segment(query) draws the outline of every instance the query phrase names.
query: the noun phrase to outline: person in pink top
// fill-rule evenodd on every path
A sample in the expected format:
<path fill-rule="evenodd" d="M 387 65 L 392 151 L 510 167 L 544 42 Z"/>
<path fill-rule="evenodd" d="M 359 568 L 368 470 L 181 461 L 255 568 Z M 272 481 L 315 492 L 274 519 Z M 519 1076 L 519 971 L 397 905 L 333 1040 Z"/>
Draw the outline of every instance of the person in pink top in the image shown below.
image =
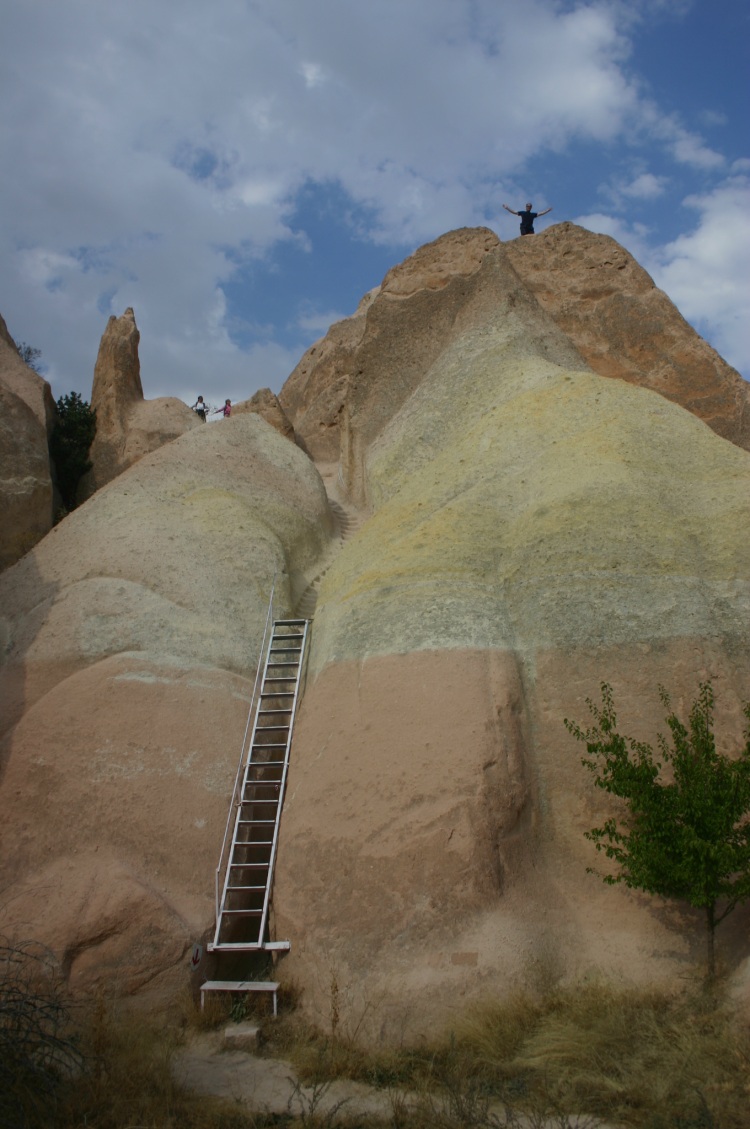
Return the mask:
<path fill-rule="evenodd" d="M 231 416 L 231 403 L 230 399 L 226 399 L 224 406 L 219 408 L 220 409 L 215 410 L 213 414 L 223 414 L 224 417 L 227 418 Z"/>

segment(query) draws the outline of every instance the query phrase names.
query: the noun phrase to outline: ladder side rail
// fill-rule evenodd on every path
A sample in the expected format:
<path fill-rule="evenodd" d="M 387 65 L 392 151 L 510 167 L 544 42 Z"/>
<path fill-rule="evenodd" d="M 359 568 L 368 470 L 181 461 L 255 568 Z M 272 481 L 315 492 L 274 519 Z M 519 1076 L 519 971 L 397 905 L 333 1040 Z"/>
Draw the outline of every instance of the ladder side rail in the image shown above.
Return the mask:
<path fill-rule="evenodd" d="M 263 657 L 270 649 L 269 629 L 273 620 L 273 608 L 276 574 L 274 573 L 266 618 L 256 671 L 254 685 L 241 747 L 240 755 L 229 806 L 227 819 L 218 862 L 215 872 L 215 918 L 218 923 L 219 913 L 219 893 L 220 875 L 224 866 L 224 858 L 237 796 L 239 783 L 246 755 L 248 734 L 253 717 L 257 718 L 257 712 L 260 702 L 259 691 L 262 687 L 261 668 L 264 672 L 268 662 L 263 663 Z"/>
<path fill-rule="evenodd" d="M 234 809 L 230 808 L 228 823 L 231 819 L 233 809 L 235 813 L 234 824 L 221 897 L 217 909 L 214 945 L 219 945 L 223 914 L 227 901 L 228 889 L 231 884 L 231 866 L 237 841 L 242 812 L 242 799 L 246 789 L 249 773 L 254 764 L 252 757 L 253 748 L 255 744 L 255 736 L 258 729 L 259 713 L 269 665 L 271 661 L 271 650 L 273 639 L 273 629 L 269 639 L 260 687 L 260 691 L 251 734 L 248 755 L 242 776 L 242 782 L 239 794 L 239 799 L 235 804 Z M 218 896 L 218 878 L 217 880 L 217 898 Z"/>
<path fill-rule="evenodd" d="M 305 621 L 304 629 L 300 649 L 300 654 L 290 720 L 279 792 L 279 798 L 274 829 L 266 882 L 266 887 L 258 937 L 261 943 L 265 934 L 269 908 L 278 843 L 279 831 L 289 765 L 291 745 L 304 663 L 309 625 L 309 621 Z"/>
<path fill-rule="evenodd" d="M 273 646 L 273 628 L 270 635 L 268 648 L 263 666 L 263 675 L 261 681 L 261 689 L 250 738 L 250 749 L 248 753 L 242 778 L 242 785 L 235 808 L 234 829 L 229 849 L 228 864 L 225 871 L 223 888 L 216 918 L 216 934 L 212 944 L 218 945 L 221 931 L 221 922 L 227 902 L 227 894 L 229 887 L 232 883 L 232 866 L 239 828 L 239 823 L 242 819 L 242 799 L 244 795 L 250 770 L 254 767 L 253 754 L 253 747 L 255 743 L 255 734 L 258 733 L 260 709 L 268 673 L 268 669 L 271 662 L 271 650 Z M 229 808 L 229 820 L 232 819 L 232 808 Z"/>

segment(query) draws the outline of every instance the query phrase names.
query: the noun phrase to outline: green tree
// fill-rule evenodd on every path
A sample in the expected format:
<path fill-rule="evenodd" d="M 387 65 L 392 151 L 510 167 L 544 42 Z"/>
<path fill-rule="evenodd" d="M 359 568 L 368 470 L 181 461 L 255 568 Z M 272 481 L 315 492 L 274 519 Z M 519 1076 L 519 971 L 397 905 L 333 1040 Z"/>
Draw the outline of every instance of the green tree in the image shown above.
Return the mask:
<path fill-rule="evenodd" d="M 80 479 L 93 466 L 87 456 L 96 431 L 96 414 L 77 392 L 73 392 L 57 399 L 58 419 L 50 438 L 50 452 L 55 465 L 57 482 L 65 507 L 69 511 L 75 508 L 77 491 Z"/>
<path fill-rule="evenodd" d="M 602 708 L 586 699 L 596 724 L 585 730 L 565 718 L 566 729 L 586 746 L 588 755 L 581 763 L 593 774 L 596 786 L 626 802 L 626 813 L 584 833 L 617 868 L 614 872 L 600 875 L 607 884 L 623 883 L 629 887 L 668 898 L 681 899 L 705 911 L 708 977 L 715 976 L 715 929 L 742 902 L 750 898 L 750 726 L 745 734 L 745 745 L 734 759 L 716 751 L 713 729 L 714 694 L 711 682 L 704 682 L 690 710 L 688 727 L 679 720 L 663 687 L 658 690 L 666 710 L 671 742 L 662 734 L 657 735 L 658 755 L 650 745 L 619 734 L 611 687 L 608 683 L 601 683 Z M 743 708 L 750 723 L 750 703 Z"/>
<path fill-rule="evenodd" d="M 42 368 L 40 360 L 42 354 L 41 350 L 24 342 L 20 342 L 16 347 L 19 355 L 24 363 L 34 371 L 40 374 Z"/>

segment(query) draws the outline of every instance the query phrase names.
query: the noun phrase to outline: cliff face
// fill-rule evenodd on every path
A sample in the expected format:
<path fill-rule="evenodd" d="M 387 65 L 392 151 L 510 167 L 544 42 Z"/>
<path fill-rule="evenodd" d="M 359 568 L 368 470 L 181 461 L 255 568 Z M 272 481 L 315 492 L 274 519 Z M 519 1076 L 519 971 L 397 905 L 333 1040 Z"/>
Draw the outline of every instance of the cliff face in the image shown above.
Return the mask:
<path fill-rule="evenodd" d="M 336 419 L 330 416 L 321 455 L 330 459 L 332 436 L 338 433 L 342 478 L 372 514 L 324 578 L 316 611 L 309 682 L 298 723 L 275 893 L 278 933 L 295 939 L 288 967 L 304 987 L 309 1007 L 323 1016 L 331 970 L 350 995 L 353 1012 L 378 999 L 378 1023 L 391 1030 L 426 1031 L 462 998 L 550 974 L 569 978 L 591 969 L 636 981 L 672 977 L 700 958 L 701 933 L 644 900 L 604 886 L 585 871 L 595 860 L 582 832 L 610 814 L 580 765 L 580 750 L 561 725 L 564 716 L 587 720 L 585 701 L 605 678 L 613 684 L 622 722 L 646 740 L 664 726 L 656 686 L 666 684 L 684 709 L 707 676 L 716 680 L 722 740 L 730 747 L 741 741 L 741 701 L 750 697 L 750 551 L 745 533 L 750 512 L 750 456 L 706 425 L 743 439 L 742 380 L 703 343 L 621 247 L 567 226 L 522 248 L 502 246 L 483 230 L 451 233 L 394 269 L 346 338 L 342 325 L 304 361 L 312 397 L 294 414 L 300 368 L 280 397 L 311 448 L 319 441 L 312 410 L 327 403 L 321 386 L 344 389 Z M 736 962 L 744 914 L 729 926 L 723 940 Z M 566 303 L 587 275 L 587 298 Z M 659 365 L 637 369 L 660 351 Z"/>
<path fill-rule="evenodd" d="M 0 571 L 19 559 L 51 529 L 54 515 L 54 492 L 48 446 L 48 438 L 56 417 L 56 410 L 49 383 L 23 363 L 2 317 L 0 317 L 0 500 L 2 504 L 2 519 L 0 523 Z"/>
<path fill-rule="evenodd" d="M 6 712 L 0 803 L 13 814 L 3 832 L 4 879 L 16 919 L 65 954 L 73 983 L 91 987 L 121 961 L 127 991 L 160 990 L 178 977 L 185 948 L 211 925 L 213 877 L 272 576 L 279 577 L 278 613 L 291 612 L 311 581 L 320 576 L 305 694 L 298 714 L 274 895 L 275 935 L 293 944 L 280 969 L 297 978 L 310 1013 L 325 1016 L 332 973 L 351 1017 L 372 1016 L 372 1034 L 420 1034 L 470 997 L 595 971 L 634 982 L 678 979 L 701 959 L 701 936 L 690 913 L 605 887 L 585 870 L 595 859 L 582 833 L 610 812 L 589 781 L 562 718 L 586 719 L 585 699 L 611 681 L 624 728 L 649 741 L 664 723 L 656 685 L 668 686 L 678 711 L 690 704 L 700 679 L 715 679 L 719 741 L 737 747 L 750 686 L 749 454 L 743 449 L 745 385 L 691 330 L 621 247 L 565 225 L 507 247 L 485 228 L 450 233 L 412 255 L 302 359 L 279 397 L 213 427 L 200 426 L 140 460 L 66 520 L 0 580 Z M 333 560 L 333 523 L 318 469 L 287 437 L 286 417 L 321 469 L 336 500 L 366 520 Z M 745 910 L 723 927 L 722 952 L 741 980 Z M 55 891 L 51 909 L 38 905 L 39 884 Z"/>

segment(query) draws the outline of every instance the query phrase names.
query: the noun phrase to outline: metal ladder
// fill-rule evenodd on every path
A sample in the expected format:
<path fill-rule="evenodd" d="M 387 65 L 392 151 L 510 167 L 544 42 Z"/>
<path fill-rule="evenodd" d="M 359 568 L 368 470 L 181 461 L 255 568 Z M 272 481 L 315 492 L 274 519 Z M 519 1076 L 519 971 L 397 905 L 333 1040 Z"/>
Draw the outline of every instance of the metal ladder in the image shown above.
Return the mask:
<path fill-rule="evenodd" d="M 273 622 L 241 785 L 239 769 L 232 801 L 236 814 L 220 900 L 218 893 L 232 811 L 231 807 L 216 883 L 216 928 L 213 942 L 207 948 L 214 952 L 236 952 L 254 950 L 289 950 L 289 941 L 269 941 L 265 939 L 280 820 L 286 783 L 292 734 L 299 693 L 310 621 L 303 619 L 287 619 Z"/>

